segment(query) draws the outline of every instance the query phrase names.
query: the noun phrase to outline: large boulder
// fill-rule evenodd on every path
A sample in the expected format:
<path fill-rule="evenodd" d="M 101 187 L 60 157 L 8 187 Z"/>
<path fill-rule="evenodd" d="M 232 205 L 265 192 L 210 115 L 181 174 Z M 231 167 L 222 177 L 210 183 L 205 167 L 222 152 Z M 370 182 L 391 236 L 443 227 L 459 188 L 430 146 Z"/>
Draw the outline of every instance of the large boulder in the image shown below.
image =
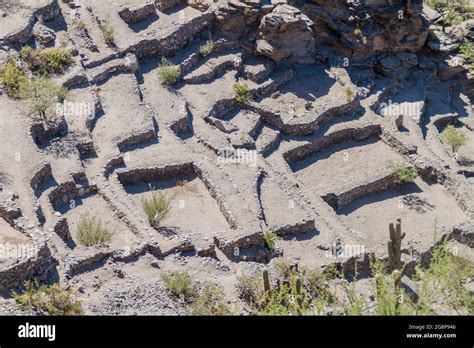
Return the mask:
<path fill-rule="evenodd" d="M 275 7 L 273 11 L 263 17 L 259 29 L 256 50 L 258 54 L 268 57 L 277 62 L 283 61 L 291 63 L 306 64 L 314 63 L 315 59 L 315 38 L 311 27 L 313 23 L 309 18 L 298 9 L 292 6 L 286 4 L 282 4 Z"/>
<path fill-rule="evenodd" d="M 435 52 L 443 54 L 453 53 L 457 50 L 459 46 L 459 42 L 455 35 L 448 33 L 446 33 L 441 30 L 433 28 L 429 33 L 427 44 L 428 47 Z"/>
<path fill-rule="evenodd" d="M 239 39 L 250 32 L 257 27 L 257 21 L 261 12 L 262 0 L 231 0 L 227 1 L 219 1 L 213 5 L 213 11 L 215 15 L 215 26 L 223 35 L 230 39 Z"/>

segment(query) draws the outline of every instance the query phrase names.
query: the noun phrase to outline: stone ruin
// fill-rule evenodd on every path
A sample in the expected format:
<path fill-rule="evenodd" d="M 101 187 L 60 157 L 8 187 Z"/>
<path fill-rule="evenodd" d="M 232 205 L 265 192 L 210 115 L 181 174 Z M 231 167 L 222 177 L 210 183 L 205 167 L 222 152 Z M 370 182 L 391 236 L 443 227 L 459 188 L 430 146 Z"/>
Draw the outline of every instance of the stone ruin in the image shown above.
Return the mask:
<path fill-rule="evenodd" d="M 366 250 L 361 264 L 368 268 L 368 254 L 386 259 L 387 224 L 400 216 L 418 257 L 429 253 L 433 245 L 431 230 L 437 220 L 443 233 L 472 248 L 474 185 L 474 119 L 472 114 L 473 76 L 457 50 L 461 42 L 473 40 L 471 21 L 443 34 L 433 24 L 433 13 L 420 1 L 363 1 L 358 5 L 342 1 L 242 0 L 164 0 L 148 2 L 129 0 L 120 3 L 88 0 L 40 1 L 33 7 L 21 0 L 0 22 L 0 61 L 16 56 L 25 44 L 38 48 L 67 46 L 74 53 L 71 67 L 52 78 L 70 90 L 72 102 L 91 106 L 87 113 L 65 114 L 53 124 L 30 120 L 20 102 L 0 92 L 0 139 L 0 241 L 35 245 L 34 254 L 0 261 L 0 289 L 10 291 L 29 278 L 52 279 L 80 288 L 83 301 L 97 298 L 114 287 L 159 277 L 160 272 L 177 269 L 192 270 L 201 281 L 210 276 L 225 285 L 236 281 L 237 270 L 261 268 L 282 256 L 307 267 L 324 268 L 336 263 L 349 272 L 354 270 L 355 259 L 333 260 L 326 252 L 336 240 L 348 245 L 363 245 Z M 114 233 L 110 244 L 88 247 L 77 244 L 77 226 L 83 215 L 99 216 Z M 151 227 L 141 206 L 151 188 L 171 197 L 171 212 L 158 229 Z M 464 149 L 462 161 L 454 161 L 438 134 L 454 121 L 470 138 Z M 180 70 L 175 85 L 164 86 L 156 74 L 164 57 Z M 392 165 L 417 166 L 419 175 L 412 183 L 399 182 Z M 245 81 L 250 97 L 240 101 L 235 98 L 234 84 Z M 270 230 L 280 237 L 275 250 L 268 250 L 264 236 Z M 106 22 L 113 28 L 114 44 L 107 44 L 101 31 Z M 408 114 L 382 112 L 388 103 L 403 105 Z M 429 209 L 409 209 L 406 196 L 411 205 L 428 201 Z M 211 50 L 204 55 L 202 48 L 211 42 Z M 108 313 L 100 306 L 90 313 Z"/>

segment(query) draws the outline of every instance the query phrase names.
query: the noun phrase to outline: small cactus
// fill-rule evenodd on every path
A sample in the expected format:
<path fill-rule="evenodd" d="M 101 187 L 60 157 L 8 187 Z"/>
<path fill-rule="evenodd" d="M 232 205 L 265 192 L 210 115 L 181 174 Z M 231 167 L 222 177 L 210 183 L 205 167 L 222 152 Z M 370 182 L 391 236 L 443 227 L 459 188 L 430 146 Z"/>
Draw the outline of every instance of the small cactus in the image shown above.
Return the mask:
<path fill-rule="evenodd" d="M 271 288 L 270 283 L 269 273 L 268 270 L 263 270 L 262 274 L 263 278 L 263 282 L 264 292 L 270 292 Z"/>
<path fill-rule="evenodd" d="M 405 237 L 405 233 L 401 233 L 401 218 L 397 219 L 396 226 L 391 222 L 389 226 L 390 236 L 390 241 L 388 241 L 388 251 L 389 263 L 391 270 L 401 270 L 402 266 L 401 255 L 401 240 Z"/>
<path fill-rule="evenodd" d="M 398 270 L 394 270 L 392 273 L 392 278 L 394 283 L 394 287 L 396 291 L 399 287 L 401 282 L 402 275 L 402 272 Z"/>

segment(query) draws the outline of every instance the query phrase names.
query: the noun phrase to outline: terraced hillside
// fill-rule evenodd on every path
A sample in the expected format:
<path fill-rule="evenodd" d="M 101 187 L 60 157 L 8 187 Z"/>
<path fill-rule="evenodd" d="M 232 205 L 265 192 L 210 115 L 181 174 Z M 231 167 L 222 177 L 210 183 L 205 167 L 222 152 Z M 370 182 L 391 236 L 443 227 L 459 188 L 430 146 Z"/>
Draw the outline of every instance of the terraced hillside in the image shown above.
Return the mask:
<path fill-rule="evenodd" d="M 389 267 L 385 276 L 402 282 L 414 294 L 411 306 L 420 309 L 419 270 L 435 264 L 443 247 L 445 261 L 466 263 L 467 275 L 454 289 L 463 303 L 454 308 L 441 296 L 422 313 L 472 313 L 474 206 L 474 121 L 473 110 L 474 18 L 468 1 L 458 5 L 456 21 L 447 21 L 444 12 L 419 0 L 410 1 L 232 0 L 95 0 L 0 1 L 0 244 L 0 315 L 21 313 L 12 290 L 21 292 L 27 279 L 73 288 L 85 314 L 153 314 L 158 315 L 211 314 L 350 314 L 355 305 L 346 291 L 350 285 L 366 304 L 360 314 L 378 314 L 372 284 L 375 264 L 388 261 L 389 224 L 400 218 L 404 235 L 399 251 L 403 267 Z M 292 285 L 297 277 L 310 304 L 306 308 L 268 307 L 270 295 Z M 214 308 L 199 300 L 214 293 Z"/>

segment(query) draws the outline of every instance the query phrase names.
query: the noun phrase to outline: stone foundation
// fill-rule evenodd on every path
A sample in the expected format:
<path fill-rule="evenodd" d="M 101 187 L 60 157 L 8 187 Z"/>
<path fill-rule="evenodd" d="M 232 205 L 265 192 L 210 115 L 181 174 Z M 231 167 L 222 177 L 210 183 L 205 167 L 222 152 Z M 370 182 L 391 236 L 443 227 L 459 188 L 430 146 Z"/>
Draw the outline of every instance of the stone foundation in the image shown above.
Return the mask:
<path fill-rule="evenodd" d="M 6 269 L 0 271 L 0 290 L 10 289 L 19 286 L 25 280 L 32 278 L 39 279 L 47 277 L 53 270 L 55 263 L 52 259 L 50 251 L 46 243 L 44 243 L 39 248 L 36 254 L 28 259 L 22 260 Z"/>
<path fill-rule="evenodd" d="M 329 134 L 312 142 L 293 149 L 283 154 L 284 159 L 290 164 L 294 162 L 302 160 L 309 156 L 326 148 L 332 145 L 353 140 L 363 140 L 381 134 L 382 130 L 380 125 L 376 124 L 370 124 L 366 126 L 358 128 L 347 128 Z"/>

